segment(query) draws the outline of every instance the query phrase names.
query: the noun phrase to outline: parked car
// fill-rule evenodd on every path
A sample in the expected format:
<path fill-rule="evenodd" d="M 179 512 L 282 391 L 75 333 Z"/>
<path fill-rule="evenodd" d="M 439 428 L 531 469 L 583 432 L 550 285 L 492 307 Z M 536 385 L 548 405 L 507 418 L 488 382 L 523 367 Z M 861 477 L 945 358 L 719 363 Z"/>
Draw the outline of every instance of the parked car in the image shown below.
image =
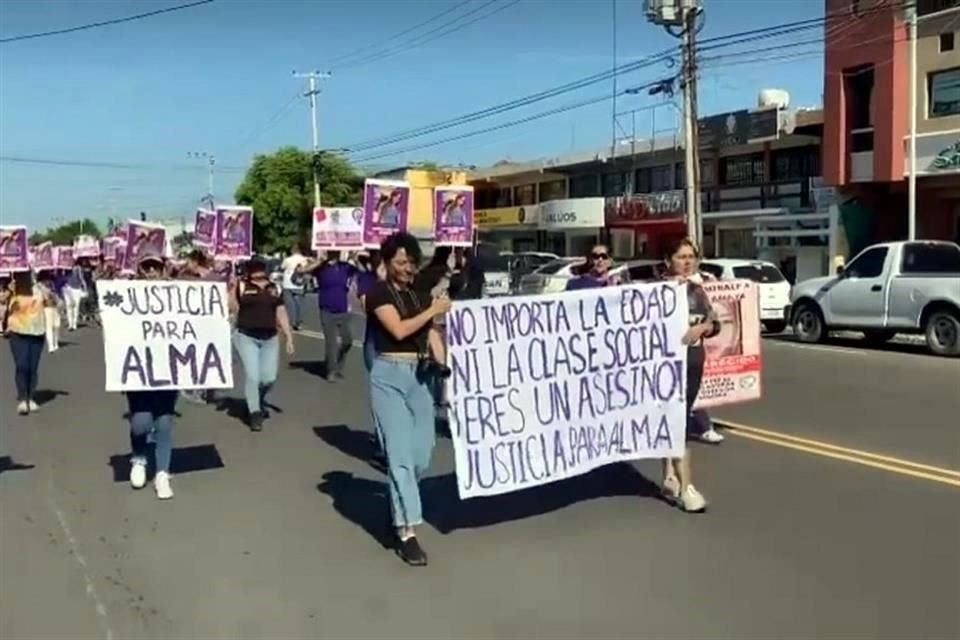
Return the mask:
<path fill-rule="evenodd" d="M 937 355 L 960 357 L 960 246 L 951 242 L 928 241 L 912 241 L 880 244 L 869 247 L 857 255 L 838 275 L 808 280 L 795 286 L 792 297 L 791 322 L 798 340 L 810 343 L 825 340 L 832 329 L 861 331 L 869 342 L 883 343 L 898 333 L 924 334 L 929 349 Z"/>
<path fill-rule="evenodd" d="M 511 276 L 510 272 L 511 262 L 511 254 L 503 254 L 499 255 L 487 255 L 482 258 L 484 273 L 483 297 L 493 297 L 507 295 L 511 293 Z"/>
<path fill-rule="evenodd" d="M 522 277 L 534 271 L 540 267 L 559 258 L 556 254 L 543 252 L 528 251 L 510 254 L 510 288 L 511 292 L 518 292 L 520 281 Z"/>
<path fill-rule="evenodd" d="M 569 279 L 577 276 L 577 271 L 584 265 L 585 259 L 581 257 L 574 258 L 561 258 L 544 265 L 532 273 L 521 278 L 519 293 L 525 295 L 548 293 L 557 293 L 565 290 Z M 658 268 L 662 263 L 657 260 L 637 259 L 613 265 L 610 270 L 610 278 L 620 283 L 656 280 Z"/>
<path fill-rule="evenodd" d="M 788 324 L 787 310 L 790 305 L 791 286 L 779 268 L 771 262 L 755 260 L 735 259 L 711 259 L 701 262 L 700 269 L 722 280 L 745 279 L 759 283 L 760 316 L 761 323 L 769 333 L 782 333 Z"/>

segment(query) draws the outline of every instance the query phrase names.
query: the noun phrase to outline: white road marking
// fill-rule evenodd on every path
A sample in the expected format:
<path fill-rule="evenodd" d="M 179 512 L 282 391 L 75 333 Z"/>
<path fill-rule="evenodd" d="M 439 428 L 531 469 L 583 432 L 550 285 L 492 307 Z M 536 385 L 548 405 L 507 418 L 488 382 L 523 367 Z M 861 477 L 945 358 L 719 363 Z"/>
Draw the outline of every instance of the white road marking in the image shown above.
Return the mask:
<path fill-rule="evenodd" d="M 53 483 L 51 478 L 49 485 L 48 499 L 55 514 L 72 555 L 80 566 L 85 583 L 85 591 L 94 603 L 96 612 L 104 627 L 106 640 L 113 640 L 113 633 L 109 623 L 108 613 L 105 605 L 99 596 L 93 581 L 88 570 L 88 564 L 85 558 L 80 552 L 78 543 L 71 530 L 62 511 L 53 497 Z"/>

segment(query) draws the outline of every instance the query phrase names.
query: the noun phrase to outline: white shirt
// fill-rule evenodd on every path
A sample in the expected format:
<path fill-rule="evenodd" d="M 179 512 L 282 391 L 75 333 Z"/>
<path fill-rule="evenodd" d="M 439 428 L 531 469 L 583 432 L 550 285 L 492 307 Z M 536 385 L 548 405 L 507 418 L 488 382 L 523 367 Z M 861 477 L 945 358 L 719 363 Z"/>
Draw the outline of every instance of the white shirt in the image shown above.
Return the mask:
<path fill-rule="evenodd" d="M 308 261 L 306 257 L 300 254 L 294 254 L 284 259 L 282 263 L 283 278 L 282 285 L 283 289 L 299 291 L 303 289 L 303 286 L 294 284 L 293 277 L 298 267 L 305 265 Z"/>

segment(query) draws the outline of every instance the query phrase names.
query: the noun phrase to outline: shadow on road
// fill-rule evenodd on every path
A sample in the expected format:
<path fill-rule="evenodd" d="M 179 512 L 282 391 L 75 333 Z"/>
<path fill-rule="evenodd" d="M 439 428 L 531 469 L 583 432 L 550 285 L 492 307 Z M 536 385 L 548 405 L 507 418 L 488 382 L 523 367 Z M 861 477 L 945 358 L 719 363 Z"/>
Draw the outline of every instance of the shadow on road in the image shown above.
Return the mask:
<path fill-rule="evenodd" d="M 288 366 L 293 369 L 299 369 L 311 375 L 326 379 L 328 370 L 327 364 L 325 360 L 315 360 L 313 361 L 302 360 L 298 361 L 291 361 Z"/>
<path fill-rule="evenodd" d="M 383 474 L 387 474 L 386 461 L 381 451 L 375 434 L 370 432 L 350 429 L 347 425 L 339 424 L 327 426 L 317 426 L 313 428 L 314 433 L 328 444 L 338 450 L 347 455 L 367 463 L 376 471 Z"/>
<path fill-rule="evenodd" d="M 838 337 L 832 336 L 822 343 L 823 346 L 832 346 L 869 351 L 933 356 L 925 344 L 901 342 L 888 342 L 882 343 L 872 342 L 864 338 Z M 778 335 L 763 335 L 764 339 L 784 343 L 806 344 L 790 334 L 782 334 Z"/>
<path fill-rule="evenodd" d="M 580 502 L 606 497 L 633 496 L 661 499 L 659 487 L 640 473 L 631 464 L 619 463 L 602 467 L 578 477 L 498 496 L 460 501 L 455 474 L 448 474 L 426 478 L 420 484 L 426 520 L 440 532 L 447 534 L 459 529 L 479 528 L 550 513 Z M 333 471 L 324 475 L 324 481 L 316 487 L 320 492 L 332 497 L 335 509 L 345 518 L 355 523 L 380 542 L 384 542 L 388 524 L 388 495 L 385 481 L 358 477 L 345 471 Z M 313 428 L 316 434 L 340 451 L 366 462 L 379 472 L 386 473 L 384 468 L 373 463 L 370 458 L 376 450 L 374 441 L 369 433 L 350 429 L 346 424 Z"/>
<path fill-rule="evenodd" d="M 34 395 L 34 400 L 38 405 L 43 406 L 51 402 L 60 396 L 69 396 L 70 392 L 62 390 L 50 390 L 45 389 L 41 390 L 37 390 Z"/>
<path fill-rule="evenodd" d="M 2 456 L 0 459 L 0 474 L 11 471 L 29 470 L 35 468 L 35 465 L 18 463 L 13 461 L 12 457 L 8 456 Z"/>
<path fill-rule="evenodd" d="M 171 461 L 171 473 L 175 475 L 224 468 L 225 466 L 219 453 L 214 444 L 208 444 L 173 449 Z M 130 457 L 127 453 L 110 456 L 108 464 L 113 469 L 113 482 L 128 482 L 130 472 Z M 152 452 L 148 459 L 153 460 Z"/>

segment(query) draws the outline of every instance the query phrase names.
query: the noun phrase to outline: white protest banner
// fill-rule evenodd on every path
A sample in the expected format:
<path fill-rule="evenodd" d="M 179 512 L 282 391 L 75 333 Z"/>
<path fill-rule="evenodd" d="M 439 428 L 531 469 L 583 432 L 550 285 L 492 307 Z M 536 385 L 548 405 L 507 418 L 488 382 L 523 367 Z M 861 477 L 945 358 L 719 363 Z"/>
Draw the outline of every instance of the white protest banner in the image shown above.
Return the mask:
<path fill-rule="evenodd" d="M 145 280 L 110 280 L 96 283 L 100 300 L 106 370 L 106 390 L 123 392 L 165 389 L 220 389 L 233 387 L 231 339 L 226 286 L 221 282 Z"/>
<path fill-rule="evenodd" d="M 314 251 L 335 250 L 358 250 L 364 248 L 363 236 L 364 220 L 364 209 L 357 207 L 343 207 L 331 208 L 317 207 L 313 212 L 312 240 L 311 244 Z"/>
<path fill-rule="evenodd" d="M 683 285 L 666 282 L 594 289 L 550 295 L 486 299 L 456 303 L 447 317 L 448 364 L 453 372 L 448 383 L 459 495 L 463 498 L 500 494 L 576 476 L 610 463 L 634 459 L 678 457 L 684 453 L 686 425 L 686 350 L 680 342 L 688 327 L 688 305 Z"/>
<path fill-rule="evenodd" d="M 706 361 L 701 389 L 694 407 L 706 408 L 755 400 L 761 398 L 761 378 L 762 370 L 761 347 L 761 328 L 758 284 L 749 280 L 725 280 L 703 284 L 704 288 L 721 323 L 721 330 L 717 335 L 704 341 Z"/>

